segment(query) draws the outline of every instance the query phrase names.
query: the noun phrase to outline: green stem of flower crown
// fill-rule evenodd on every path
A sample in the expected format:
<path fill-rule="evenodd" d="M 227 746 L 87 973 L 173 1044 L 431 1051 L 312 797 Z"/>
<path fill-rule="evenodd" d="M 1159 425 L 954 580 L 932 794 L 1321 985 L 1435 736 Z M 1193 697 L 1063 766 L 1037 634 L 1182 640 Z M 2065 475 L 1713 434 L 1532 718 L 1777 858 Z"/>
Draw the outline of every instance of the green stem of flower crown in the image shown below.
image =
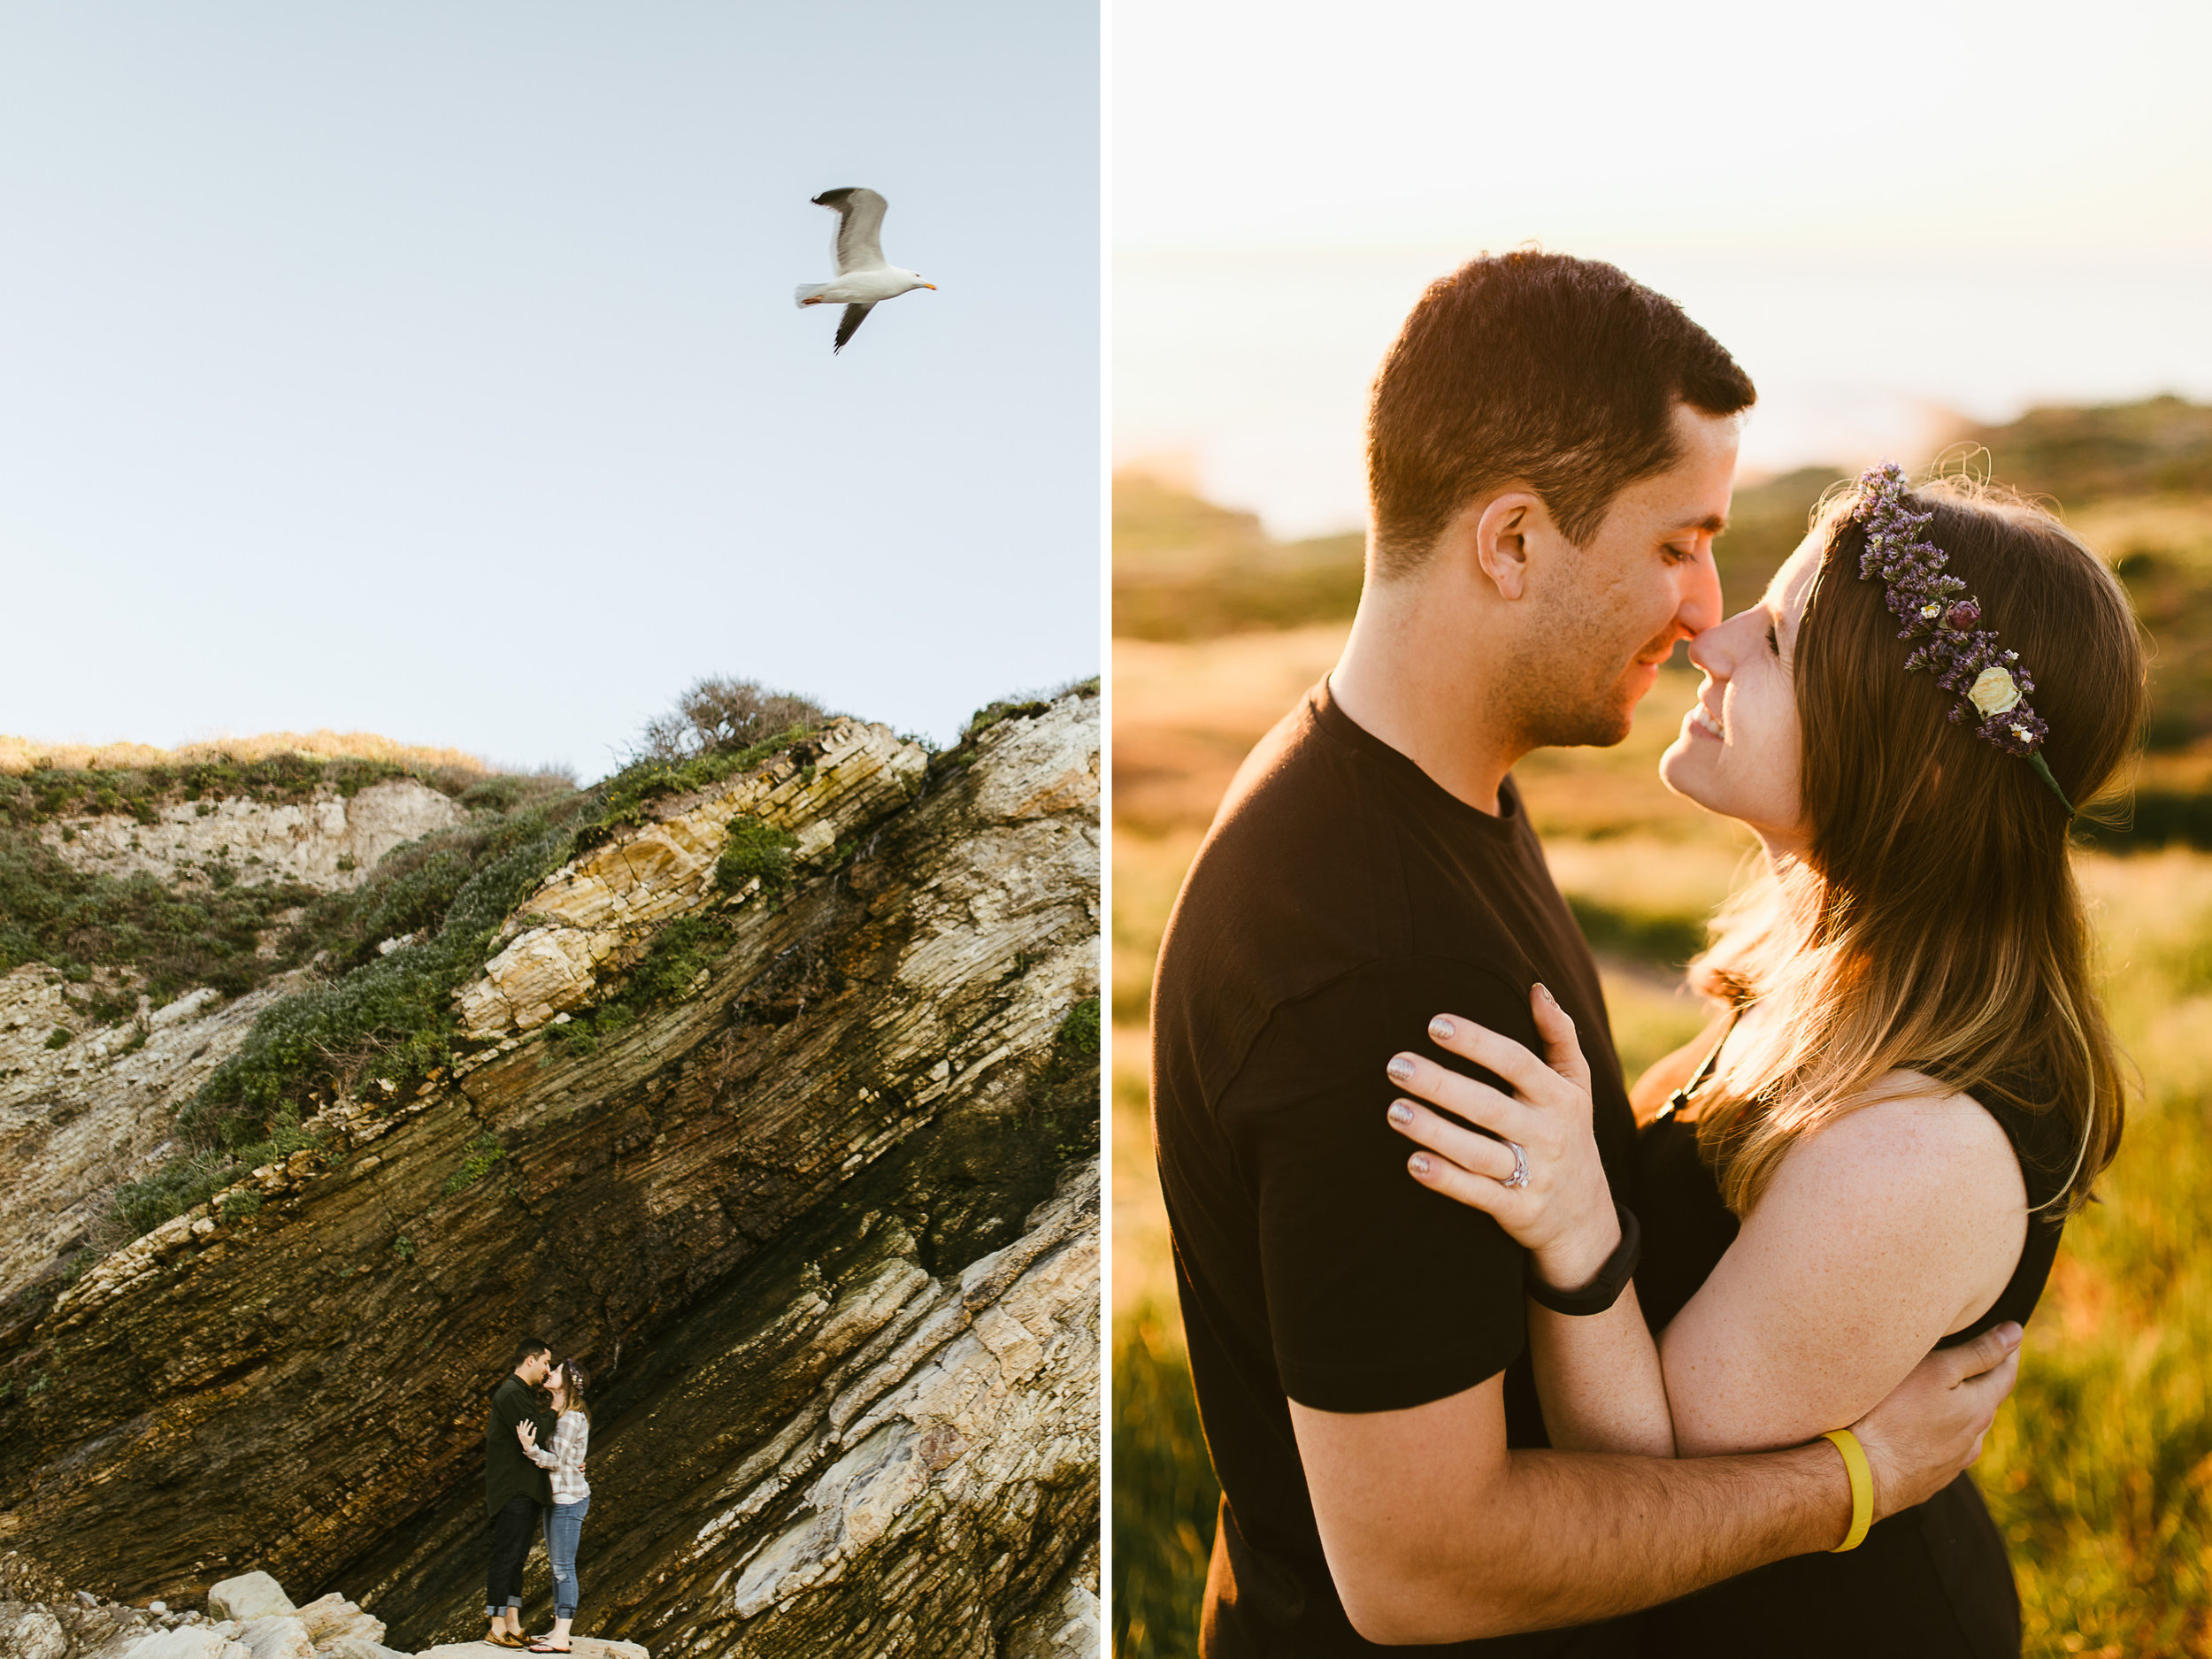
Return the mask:
<path fill-rule="evenodd" d="M 2066 809 L 2070 818 L 2075 815 L 2077 810 L 2058 783 L 2040 751 L 2027 756 L 2028 760 L 2041 779 Z"/>

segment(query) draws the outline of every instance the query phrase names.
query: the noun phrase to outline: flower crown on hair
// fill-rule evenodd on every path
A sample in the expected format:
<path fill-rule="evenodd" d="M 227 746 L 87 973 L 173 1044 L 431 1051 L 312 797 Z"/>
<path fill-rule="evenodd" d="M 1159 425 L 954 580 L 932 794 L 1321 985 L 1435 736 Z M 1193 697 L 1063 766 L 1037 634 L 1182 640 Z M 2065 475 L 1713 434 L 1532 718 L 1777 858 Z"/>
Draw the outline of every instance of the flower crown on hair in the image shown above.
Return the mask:
<path fill-rule="evenodd" d="M 2027 760 L 2071 816 L 2075 810 L 2039 752 L 2049 728 L 2024 700 L 2036 687 L 2016 650 L 2000 650 L 1995 633 L 1978 627 L 1982 611 L 1961 579 L 1943 573 L 1948 555 L 1921 534 L 1934 513 L 1913 509 L 1904 473 L 1893 461 L 1863 472 L 1850 517 L 1866 530 L 1860 578 L 1884 580 L 1888 608 L 1902 625 L 1898 638 L 1921 641 L 1905 664 L 1907 671 L 1931 669 L 1941 687 L 1961 695 L 1949 718 L 1961 723 L 1970 707 L 1976 713 L 1978 734 L 2003 751 Z"/>

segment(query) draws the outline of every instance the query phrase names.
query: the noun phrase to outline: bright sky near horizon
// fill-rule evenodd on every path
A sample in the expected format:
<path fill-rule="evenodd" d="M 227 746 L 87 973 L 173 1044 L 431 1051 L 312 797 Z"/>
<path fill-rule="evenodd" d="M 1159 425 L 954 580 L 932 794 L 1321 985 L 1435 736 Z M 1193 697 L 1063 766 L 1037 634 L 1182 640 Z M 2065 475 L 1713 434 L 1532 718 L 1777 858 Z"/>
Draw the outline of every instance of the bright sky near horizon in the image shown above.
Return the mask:
<path fill-rule="evenodd" d="M 1661 8 L 1614 0 L 1578 7 L 1382 0 L 1358 8 L 1282 0 L 1256 28 L 1250 6 L 1217 0 L 1117 0 L 1114 34 L 1115 449 L 1120 458 L 1172 454 L 1215 498 L 1260 511 L 1280 534 L 1336 529 L 1361 519 L 1359 417 L 1371 369 L 1423 283 L 1474 252 L 1528 243 L 1614 260 L 1678 300 L 1737 353 L 1763 391 L 1744 450 L 1755 471 L 1930 447 L 1953 411 L 1995 421 L 2039 401 L 2099 402 L 2170 390 L 2212 399 L 2212 107 L 2200 85 L 2212 53 L 2212 7 L 2139 0 L 2100 5 L 1867 3 L 1781 6 L 1708 0 Z"/>
<path fill-rule="evenodd" d="M 929 9 L 877 0 L 830 7 L 392 3 L 179 8 L 122 0 L 104 7 L 12 6 L 0 33 L 0 557 L 7 595 L 0 730 L 50 740 L 176 741 L 226 732 L 349 727 L 595 776 L 693 678 L 745 675 L 941 739 L 986 701 L 1097 672 L 1099 60 L 1096 7 L 987 0 Z M 886 255 L 941 285 L 889 303 L 833 357 L 834 309 L 795 310 L 794 285 L 827 278 L 834 216 L 809 198 L 843 184 L 887 195 Z"/>

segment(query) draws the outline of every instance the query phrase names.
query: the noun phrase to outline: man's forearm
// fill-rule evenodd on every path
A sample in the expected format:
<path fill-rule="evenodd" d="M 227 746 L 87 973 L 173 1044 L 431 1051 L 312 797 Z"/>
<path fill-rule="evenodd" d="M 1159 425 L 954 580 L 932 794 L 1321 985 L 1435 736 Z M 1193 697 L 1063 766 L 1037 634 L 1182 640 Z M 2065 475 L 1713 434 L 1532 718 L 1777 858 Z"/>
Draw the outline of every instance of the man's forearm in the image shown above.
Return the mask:
<path fill-rule="evenodd" d="M 1502 1478 L 1456 1514 L 1427 1516 L 1408 1546 L 1381 1606 L 1348 1610 L 1369 1639 L 1393 1643 L 1433 1643 L 1586 1623 L 1656 1604 L 1776 1560 L 1837 1545 L 1845 1535 L 1852 1507 L 1848 1479 L 1839 1455 L 1825 1443 L 1778 1452 L 1681 1461 L 1541 1450 L 1511 1452 Z"/>

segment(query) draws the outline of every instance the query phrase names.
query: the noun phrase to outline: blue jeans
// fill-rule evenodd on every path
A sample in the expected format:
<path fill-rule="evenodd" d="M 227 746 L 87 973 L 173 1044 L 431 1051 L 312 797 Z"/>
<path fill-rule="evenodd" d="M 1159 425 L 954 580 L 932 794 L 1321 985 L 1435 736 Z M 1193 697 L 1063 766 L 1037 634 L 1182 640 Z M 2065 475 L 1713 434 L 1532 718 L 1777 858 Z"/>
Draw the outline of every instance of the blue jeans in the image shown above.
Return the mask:
<path fill-rule="evenodd" d="M 554 1584 L 555 1617 L 572 1620 L 579 1604 L 580 1587 L 575 1563 L 582 1524 L 588 1510 L 590 1501 L 588 1496 L 571 1504 L 554 1504 L 546 1511 L 543 1523 L 544 1539 Z"/>

